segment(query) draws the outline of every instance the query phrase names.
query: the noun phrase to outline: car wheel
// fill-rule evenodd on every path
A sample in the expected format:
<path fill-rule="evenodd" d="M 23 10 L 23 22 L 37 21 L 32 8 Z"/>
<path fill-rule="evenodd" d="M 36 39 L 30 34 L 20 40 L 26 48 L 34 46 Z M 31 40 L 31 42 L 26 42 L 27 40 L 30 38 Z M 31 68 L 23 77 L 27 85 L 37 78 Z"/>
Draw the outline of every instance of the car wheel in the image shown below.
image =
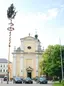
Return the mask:
<path fill-rule="evenodd" d="M 33 82 L 30 83 L 33 84 Z"/>
<path fill-rule="evenodd" d="M 46 83 L 47 85 L 47 82 Z"/>

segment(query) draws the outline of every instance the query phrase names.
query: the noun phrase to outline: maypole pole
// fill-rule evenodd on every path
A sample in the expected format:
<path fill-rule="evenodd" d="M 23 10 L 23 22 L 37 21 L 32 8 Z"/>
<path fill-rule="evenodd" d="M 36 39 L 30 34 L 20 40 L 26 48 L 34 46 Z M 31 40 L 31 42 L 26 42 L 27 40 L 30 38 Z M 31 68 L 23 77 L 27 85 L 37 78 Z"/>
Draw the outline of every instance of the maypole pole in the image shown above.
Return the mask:
<path fill-rule="evenodd" d="M 15 29 L 13 28 L 14 24 L 12 23 L 12 19 L 14 19 L 16 15 L 17 12 L 15 12 L 15 9 L 13 4 L 10 4 L 12 5 L 8 8 L 7 12 L 7 16 L 10 21 L 9 26 L 7 29 L 9 32 L 9 44 L 8 48 L 9 46 L 8 55 L 8 65 L 7 78 L 7 85 L 9 83 L 10 75 L 9 77 L 10 73 L 10 63 L 9 65 L 10 59 L 10 53 L 11 41 L 11 31 L 13 31 Z"/>

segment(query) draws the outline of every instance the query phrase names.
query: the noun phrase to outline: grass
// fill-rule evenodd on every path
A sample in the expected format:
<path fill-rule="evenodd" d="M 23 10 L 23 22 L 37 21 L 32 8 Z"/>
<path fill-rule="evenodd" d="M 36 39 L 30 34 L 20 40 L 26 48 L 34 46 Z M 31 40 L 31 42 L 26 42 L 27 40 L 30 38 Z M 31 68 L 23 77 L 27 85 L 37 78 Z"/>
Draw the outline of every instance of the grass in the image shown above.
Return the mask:
<path fill-rule="evenodd" d="M 54 83 L 53 86 L 62 86 L 62 84 L 58 83 Z"/>
<path fill-rule="evenodd" d="M 58 82 L 54 82 L 53 85 L 54 86 L 64 86 L 62 84 Z"/>

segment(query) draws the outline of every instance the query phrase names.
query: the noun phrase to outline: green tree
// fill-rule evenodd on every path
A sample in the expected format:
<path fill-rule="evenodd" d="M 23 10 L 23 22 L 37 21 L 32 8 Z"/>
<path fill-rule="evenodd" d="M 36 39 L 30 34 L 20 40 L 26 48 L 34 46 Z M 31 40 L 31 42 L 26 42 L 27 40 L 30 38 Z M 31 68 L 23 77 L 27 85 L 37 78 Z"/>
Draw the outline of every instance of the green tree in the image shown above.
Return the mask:
<path fill-rule="evenodd" d="M 61 64 L 60 51 L 60 45 L 56 45 L 52 46 L 54 45 L 49 45 L 48 47 L 44 52 L 42 56 L 43 60 L 42 62 L 41 60 L 40 66 L 42 70 L 42 73 L 49 75 L 47 76 L 52 76 L 53 77 L 54 76 L 61 77 Z M 61 46 L 62 51 L 63 63 L 64 65 L 64 46 Z"/>

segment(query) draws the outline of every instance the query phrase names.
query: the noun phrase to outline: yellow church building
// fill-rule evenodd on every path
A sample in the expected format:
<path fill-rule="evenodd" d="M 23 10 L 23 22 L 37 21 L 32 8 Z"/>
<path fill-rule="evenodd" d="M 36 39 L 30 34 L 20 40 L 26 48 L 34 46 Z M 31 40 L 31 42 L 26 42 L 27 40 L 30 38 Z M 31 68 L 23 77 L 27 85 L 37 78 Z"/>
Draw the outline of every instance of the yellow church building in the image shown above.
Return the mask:
<path fill-rule="evenodd" d="M 41 48 L 40 41 L 38 38 L 38 35 L 35 35 L 35 37 L 33 37 L 29 34 L 28 36 L 20 39 L 20 43 L 21 43 L 19 47 L 16 49 L 15 47 L 13 53 L 12 52 L 13 55 L 13 77 L 16 76 L 25 77 L 23 78 L 29 77 L 33 78 L 37 76 L 40 76 L 40 72 L 41 70 L 39 66 L 39 64 L 42 58 L 42 54 L 43 52 Z"/>

